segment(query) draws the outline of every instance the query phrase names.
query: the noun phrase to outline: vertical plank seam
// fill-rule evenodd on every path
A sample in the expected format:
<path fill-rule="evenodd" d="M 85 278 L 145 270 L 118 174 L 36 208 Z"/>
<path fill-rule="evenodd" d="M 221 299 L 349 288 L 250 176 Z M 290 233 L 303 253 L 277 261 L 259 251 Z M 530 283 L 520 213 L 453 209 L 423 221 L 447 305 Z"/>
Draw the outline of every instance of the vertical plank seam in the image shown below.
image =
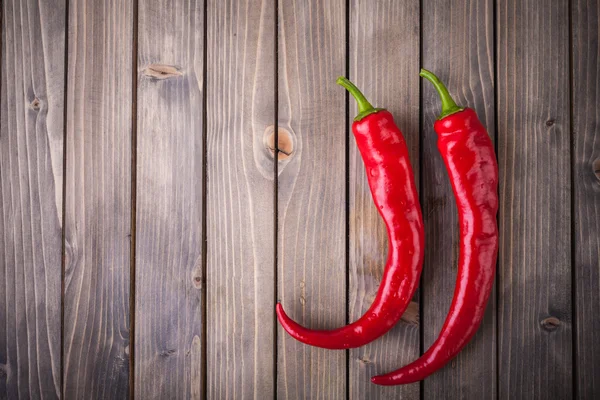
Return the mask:
<path fill-rule="evenodd" d="M 132 91 L 131 130 L 131 179 L 130 183 L 131 187 L 130 222 L 130 267 L 129 320 L 130 327 L 129 330 L 129 396 L 131 400 L 135 398 L 135 305 L 136 273 L 136 217 L 137 195 L 137 100 L 138 78 L 137 74 L 138 66 L 138 30 L 139 0 L 133 0 L 132 20 Z"/>
<path fill-rule="evenodd" d="M 0 0 L 0 139 L 2 136 L 1 123 L 2 107 L 1 103 L 2 93 L 2 86 L 3 78 L 2 80 L 3 58 L 3 48 L 4 50 L 3 42 L 4 22 L 3 18 L 4 12 L 4 1 Z M 61 345 L 60 352 L 61 350 L 60 365 L 60 384 L 62 389 L 62 313 L 62 296 L 61 299 Z M 0 201 L 4 202 L 3 189 L 3 181 L 0 174 Z M 8 323 L 6 317 L 4 320 L 5 326 L 0 328 L 8 338 Z M 5 303 L 3 305 L 5 314 L 8 303 L 6 292 L 4 296 Z M 1 351 L 5 351 L 7 360 L 8 360 L 8 343 L 6 343 L 6 348 L 0 350 Z M 61 277 L 61 290 L 62 292 L 63 281 Z M 6 283 L 7 277 L 6 271 L 4 277 Z M 4 231 L 1 238 L 4 242 Z M 4 221 L 2 221 L 2 226 L 4 230 Z M 63 159 L 63 171 L 64 169 L 64 158 Z M 8 386 L 6 383 L 7 393 L 8 391 Z M 4 214 L 0 218 L 4 219 Z M 62 156 L 64 157 L 64 151 Z M 0 160 L 2 159 L 0 154 Z M 64 201 L 64 195 L 63 197 L 63 203 Z M 64 209 L 64 203 L 63 205 L 63 211 Z M 63 220 L 63 226 L 64 224 L 64 218 Z"/>
<path fill-rule="evenodd" d="M 2 84 L 3 51 L 3 29 L 4 25 L 3 16 L 3 11 L 4 4 L 3 0 L 0 0 L 0 138 L 2 137 L 1 122 L 2 108 L 1 104 Z M 61 298 L 61 345 L 60 352 L 61 350 L 60 365 L 60 384 L 62 389 L 62 296 Z M 3 180 L 0 174 L 0 201 L 4 202 L 2 187 Z M 8 327 L 7 319 L 4 319 L 6 325 L 0 328 L 7 337 L 7 333 Z M 5 302 L 3 305 L 4 311 L 6 314 L 6 307 L 8 303 L 6 293 L 4 296 Z M 0 351 L 6 351 L 6 357 L 8 360 L 8 344 L 6 344 L 6 349 L 0 349 Z M 63 281 L 61 277 L 61 290 L 62 292 Z M 1 238 L 4 242 L 4 231 Z M 2 226 L 4 230 L 4 221 L 2 221 Z M 6 271 L 4 277 L 6 283 Z M 63 171 L 64 169 L 64 159 L 63 160 Z M 3 214 L 0 218 L 4 218 Z M 64 157 L 64 151 L 62 156 Z M 0 154 L 0 160 L 2 159 Z M 63 197 L 63 203 L 64 201 L 64 195 Z"/>
<path fill-rule="evenodd" d="M 419 76 L 419 95 L 418 93 L 419 102 L 418 145 L 418 152 L 419 158 L 418 163 L 419 167 L 418 172 L 419 175 L 418 180 L 419 188 L 418 186 L 419 200 L 421 205 L 424 205 L 423 190 L 424 186 L 423 181 L 423 172 L 424 168 L 423 163 L 423 145 L 424 141 L 423 134 L 423 121 L 424 117 L 423 108 L 423 83 Z M 421 273 L 419 285 L 419 293 L 418 297 L 419 307 L 419 355 L 422 355 L 424 350 L 423 346 L 424 340 L 424 326 L 423 322 L 425 321 L 423 314 L 424 310 L 423 301 L 423 287 L 424 275 Z M 423 4 L 424 0 L 419 0 L 419 70 L 423 64 Z M 419 399 L 424 400 L 424 382 L 423 380 L 419 382 Z"/>
<path fill-rule="evenodd" d="M 278 170 L 279 140 L 278 131 L 279 125 L 278 120 L 279 116 L 278 109 L 279 95 L 278 91 L 279 83 L 279 76 L 278 72 L 279 68 L 278 47 L 279 23 L 279 0 L 273 0 L 274 6 L 274 44 L 273 48 L 274 54 L 274 138 L 273 171 L 274 175 L 273 196 L 273 203 L 274 215 L 273 222 L 274 226 L 273 241 L 273 266 L 274 274 L 273 311 L 278 301 L 278 216 L 279 211 L 278 202 Z M 276 399 L 278 392 L 278 358 L 277 315 L 273 313 L 273 389 L 273 398 Z"/>
<path fill-rule="evenodd" d="M 201 295 L 202 307 L 201 305 L 202 314 L 201 318 L 202 324 L 201 352 L 202 368 L 202 375 L 201 390 L 203 400 L 207 399 L 208 388 L 207 353 L 207 247 L 207 154 L 207 80 L 208 24 L 208 0 L 204 0 L 203 9 L 203 53 L 202 80 L 203 84 L 202 93 L 202 184 L 202 223 L 201 242 L 202 254 L 201 258 L 202 268 Z"/>
<path fill-rule="evenodd" d="M 350 134 L 349 115 L 349 91 L 345 91 L 345 116 L 344 123 L 345 133 L 344 137 L 345 153 L 345 217 L 345 235 L 344 239 L 345 267 L 345 291 L 346 295 L 345 308 L 345 323 L 349 325 L 350 319 L 350 256 L 349 252 L 350 240 L 349 236 L 350 234 L 350 173 L 349 140 Z M 345 74 L 349 79 L 350 75 L 350 0 L 345 0 L 345 8 Z M 345 349 L 346 373 L 345 382 L 346 388 L 346 399 L 350 400 L 350 349 Z"/>
<path fill-rule="evenodd" d="M 573 0 L 568 0 L 568 29 L 569 33 L 568 44 L 569 48 L 568 52 L 569 56 L 568 64 L 569 72 L 569 93 L 568 97 L 569 105 L 569 117 L 570 161 L 570 207 L 571 217 L 570 221 L 571 247 L 571 296 L 572 328 L 571 332 L 572 336 L 572 387 L 573 398 L 578 398 L 578 382 L 577 325 L 577 301 L 576 280 L 577 276 L 576 272 L 576 229 L 575 224 L 576 220 L 575 213 L 575 165 L 574 116 L 573 94 L 574 88 L 574 69 L 573 26 Z"/>
<path fill-rule="evenodd" d="M 61 252 L 61 283 L 60 328 L 60 387 L 59 392 L 61 398 L 64 398 L 64 335 L 65 305 L 65 293 L 66 289 L 65 285 L 66 265 L 66 201 L 67 195 L 66 191 L 67 183 L 67 122 L 68 110 L 67 106 L 68 96 L 68 55 L 69 48 L 68 44 L 69 40 L 69 20 L 70 0 L 65 0 L 65 26 L 64 30 L 65 34 L 64 43 L 64 77 L 63 88 L 64 92 L 63 105 L 63 157 L 62 174 L 63 172 L 62 203 Z"/>
<path fill-rule="evenodd" d="M 496 0 L 492 0 L 492 6 L 493 62 L 493 92 L 494 128 L 494 141 L 493 141 L 496 158 L 498 158 L 499 128 L 498 117 L 498 56 L 497 51 L 498 47 L 497 42 L 497 4 Z M 499 256 L 497 256 L 496 262 L 495 293 L 495 304 L 496 310 L 495 315 L 496 351 L 496 374 L 495 378 L 496 390 L 496 399 L 500 399 L 500 360 L 500 330 L 499 326 L 500 298 L 500 291 L 501 287 L 500 282 L 501 275 L 499 272 L 500 267 Z M 500 224 L 502 220 L 499 215 L 501 210 L 500 207 L 496 217 L 498 228 L 498 233 L 502 232 L 500 228 Z M 498 195 L 498 199 L 501 199 L 500 192 L 500 184 L 497 188 Z"/>

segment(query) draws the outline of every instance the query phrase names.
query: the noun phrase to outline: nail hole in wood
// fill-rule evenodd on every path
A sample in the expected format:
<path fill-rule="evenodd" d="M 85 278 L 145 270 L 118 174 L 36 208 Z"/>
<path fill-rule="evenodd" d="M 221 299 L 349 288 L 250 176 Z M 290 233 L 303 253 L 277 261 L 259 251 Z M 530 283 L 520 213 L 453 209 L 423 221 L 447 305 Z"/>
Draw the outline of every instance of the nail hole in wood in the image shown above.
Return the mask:
<path fill-rule="evenodd" d="M 192 283 L 195 289 L 202 289 L 203 281 L 202 261 L 200 257 L 196 260 L 196 261 L 195 265 L 191 272 L 191 275 Z"/>
<path fill-rule="evenodd" d="M 358 361 L 363 364 L 366 365 L 372 363 L 372 361 L 365 356 L 363 357 L 358 358 Z"/>
<path fill-rule="evenodd" d="M 542 324 L 543 329 L 550 332 L 555 331 L 560 325 L 561 324 L 559 319 L 555 317 L 549 317 L 541 321 L 541 326 Z"/>
<path fill-rule="evenodd" d="M 600 183 L 600 158 L 596 158 L 592 163 L 593 172 Z"/>
<path fill-rule="evenodd" d="M 37 111 L 38 110 L 39 110 L 41 106 L 41 102 L 36 96 L 30 104 L 30 108 Z"/>
<path fill-rule="evenodd" d="M 198 275 L 194 275 L 196 276 L 193 276 L 193 286 L 197 289 L 201 289 L 202 287 L 202 277 Z"/>
<path fill-rule="evenodd" d="M 293 145 L 290 133 L 286 129 L 279 127 L 278 130 L 278 143 L 277 147 L 278 153 L 278 160 L 284 160 L 290 157 L 293 153 Z M 266 145 L 270 152 L 274 156 L 276 148 L 274 144 L 275 142 L 275 134 L 273 126 L 269 126 L 265 131 L 267 135 Z"/>
<path fill-rule="evenodd" d="M 183 75 L 183 73 L 177 68 L 175 66 L 158 64 L 151 64 L 144 69 L 143 73 L 147 76 L 157 79 L 162 80 L 171 78 L 175 78 Z"/>

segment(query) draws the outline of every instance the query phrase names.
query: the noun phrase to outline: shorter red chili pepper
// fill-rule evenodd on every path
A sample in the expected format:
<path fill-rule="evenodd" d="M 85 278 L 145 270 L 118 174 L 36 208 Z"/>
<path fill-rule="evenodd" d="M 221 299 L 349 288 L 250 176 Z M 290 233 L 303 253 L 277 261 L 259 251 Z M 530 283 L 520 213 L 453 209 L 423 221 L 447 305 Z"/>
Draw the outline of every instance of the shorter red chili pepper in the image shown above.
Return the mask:
<path fill-rule="evenodd" d="M 395 385 L 409 383 L 424 379 L 439 369 L 456 356 L 475 334 L 482 320 L 493 285 L 498 247 L 498 234 L 496 217 L 498 206 L 497 186 L 498 182 L 498 168 L 493 146 L 489 136 L 473 110 L 469 108 L 459 108 L 449 94 L 447 89 L 437 77 L 429 71 L 422 69 L 420 75 L 430 81 L 438 92 L 442 101 L 442 114 L 435 123 L 434 128 L 438 135 L 438 147 L 446 166 L 456 200 L 459 216 L 461 241 L 457 282 L 451 306 L 442 329 L 436 341 L 419 359 L 404 367 L 385 375 L 372 377 L 372 382 L 381 385 Z"/>
<path fill-rule="evenodd" d="M 355 119 L 352 128 L 360 152 L 366 167 L 367 177 L 374 202 L 387 227 L 388 237 L 388 257 L 380 287 L 370 308 L 361 318 L 349 325 L 333 330 L 313 330 L 303 327 L 287 316 L 280 303 L 276 305 L 277 316 L 282 326 L 292 337 L 306 344 L 329 349 L 345 349 L 358 347 L 367 344 L 387 332 L 401 317 L 411 300 L 418 285 L 424 256 L 424 232 L 421 211 L 408 151 L 403 135 L 395 124 L 392 116 L 388 111 L 373 107 L 359 90 L 346 78 L 340 77 L 336 82 L 348 90 L 358 102 L 359 113 Z"/>

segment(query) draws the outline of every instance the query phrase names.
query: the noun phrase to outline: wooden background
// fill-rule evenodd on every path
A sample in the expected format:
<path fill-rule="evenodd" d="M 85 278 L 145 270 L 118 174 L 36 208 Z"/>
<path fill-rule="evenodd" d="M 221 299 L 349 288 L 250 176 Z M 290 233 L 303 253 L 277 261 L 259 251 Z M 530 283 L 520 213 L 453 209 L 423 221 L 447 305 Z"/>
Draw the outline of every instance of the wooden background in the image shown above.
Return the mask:
<path fill-rule="evenodd" d="M 535 399 L 600 398 L 600 4 L 597 0 L 522 1 L 518 0 L 385 0 L 5 0 L 1 2 L 0 261 L 0 399 L 246 398 L 318 399 Z M 458 238 L 456 207 L 431 127 L 441 105 L 431 86 L 417 77 L 420 65 L 435 71 L 447 84 L 459 103 L 474 107 L 495 141 L 500 170 L 500 249 L 496 285 L 484 323 L 473 341 L 449 365 L 423 383 L 387 388 L 371 385 L 370 376 L 408 364 L 434 341 L 446 316 L 455 284 Z M 351 77 L 375 105 L 390 108 L 408 141 L 424 213 L 427 246 L 423 277 L 415 303 L 421 319 L 400 322 L 388 335 L 358 350 L 332 351 L 308 347 L 289 338 L 276 323 L 273 306 L 279 299 L 293 318 L 311 327 L 333 328 L 358 318 L 369 306 L 380 282 L 387 246 L 384 227 L 372 203 L 362 163 L 349 129 L 356 105 L 334 81 L 339 74 Z"/>

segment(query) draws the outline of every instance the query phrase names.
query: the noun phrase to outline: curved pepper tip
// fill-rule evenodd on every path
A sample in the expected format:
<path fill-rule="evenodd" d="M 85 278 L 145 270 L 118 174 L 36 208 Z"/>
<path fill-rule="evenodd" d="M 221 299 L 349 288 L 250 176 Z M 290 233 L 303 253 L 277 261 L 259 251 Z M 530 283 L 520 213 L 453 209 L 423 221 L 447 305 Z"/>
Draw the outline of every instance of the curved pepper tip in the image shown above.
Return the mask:
<path fill-rule="evenodd" d="M 371 382 L 374 384 L 379 385 L 381 385 L 386 386 L 384 385 L 389 385 L 389 383 L 387 383 L 387 379 L 386 379 L 382 376 L 375 376 L 371 378 Z"/>
<path fill-rule="evenodd" d="M 305 344 L 309 344 L 301 333 L 304 328 L 289 317 L 284 310 L 282 305 L 279 301 L 276 305 L 276 314 L 279 322 L 283 329 L 291 336 L 295 339 Z"/>
<path fill-rule="evenodd" d="M 293 322 L 285 312 L 281 303 L 277 301 L 276 308 L 276 314 L 280 323 L 285 330 L 289 332 L 289 327 L 292 322 Z"/>
<path fill-rule="evenodd" d="M 413 383 L 418 381 L 418 379 L 409 379 L 405 374 L 398 376 L 392 372 L 392 374 L 380 375 L 375 376 L 371 378 L 371 383 L 382 386 L 393 386 L 397 385 Z"/>

